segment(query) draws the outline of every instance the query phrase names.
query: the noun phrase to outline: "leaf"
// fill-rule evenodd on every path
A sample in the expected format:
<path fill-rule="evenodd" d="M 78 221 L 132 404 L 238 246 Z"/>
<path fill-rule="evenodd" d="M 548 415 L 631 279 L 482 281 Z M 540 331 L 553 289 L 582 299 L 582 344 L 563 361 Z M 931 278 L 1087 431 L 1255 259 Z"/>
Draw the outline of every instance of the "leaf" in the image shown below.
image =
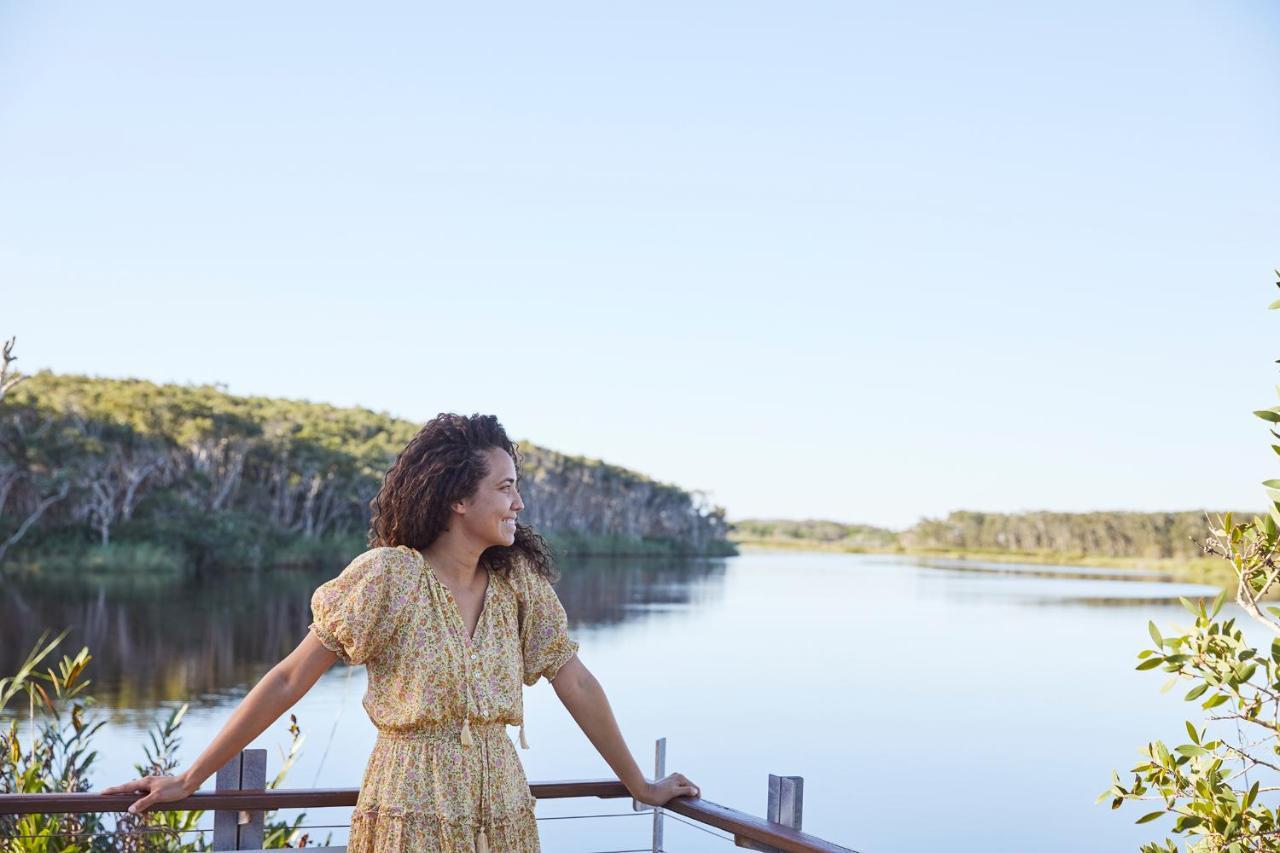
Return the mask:
<path fill-rule="evenodd" d="M 1137 665 L 1135 669 L 1140 671 L 1152 669 L 1160 665 L 1163 661 L 1163 659 L 1158 657 L 1151 657 Z"/>
<path fill-rule="evenodd" d="M 1252 413 L 1260 418 L 1273 423 L 1280 423 L 1280 414 L 1270 410 L 1257 410 Z"/>
<path fill-rule="evenodd" d="M 1146 823 L 1154 820 L 1164 815 L 1167 812 L 1161 811 L 1157 811 L 1146 814 L 1134 822 L 1138 824 Z"/>
<path fill-rule="evenodd" d="M 1199 612 L 1197 606 L 1184 596 L 1178 596 L 1179 600 L 1186 609 L 1194 616 L 1198 616 Z"/>
<path fill-rule="evenodd" d="M 1226 598 L 1227 590 L 1223 589 L 1215 599 L 1210 613 L 1209 614 L 1209 618 L 1214 618 L 1220 611 Z"/>
<path fill-rule="evenodd" d="M 1161 647 L 1163 644 L 1163 639 L 1157 627 L 1153 621 L 1149 621 L 1148 626 L 1149 633 L 1153 640 L 1157 648 Z"/>
<path fill-rule="evenodd" d="M 1192 741 L 1196 744 L 1200 744 L 1200 738 L 1198 733 L 1194 726 L 1188 721 L 1186 721 L 1186 727 Z"/>
<path fill-rule="evenodd" d="M 1209 751 L 1198 745 L 1182 745 L 1175 748 L 1175 751 L 1180 754 L 1189 756 L 1206 755 L 1210 754 Z"/>
<path fill-rule="evenodd" d="M 1255 781 L 1247 793 L 1243 801 L 1242 810 L 1248 810 L 1249 808 L 1256 799 L 1259 789 L 1259 781 Z"/>
<path fill-rule="evenodd" d="M 1276 300 L 1268 305 L 1268 310 L 1274 310 L 1280 307 L 1280 300 Z"/>
<path fill-rule="evenodd" d="M 1202 708 L 1206 710 L 1216 707 L 1230 700 L 1230 696 L 1227 694 L 1217 694 L 1202 704 Z"/>
<path fill-rule="evenodd" d="M 1203 694 L 1207 690 L 1209 685 L 1205 683 L 1202 683 L 1192 688 L 1186 695 L 1184 700 L 1189 701 L 1193 701 Z M 1187 723 L 1189 730 L 1194 731 L 1191 727 L 1191 723 Z M 1193 740 L 1197 740 L 1196 739 L 1193 734 Z"/>

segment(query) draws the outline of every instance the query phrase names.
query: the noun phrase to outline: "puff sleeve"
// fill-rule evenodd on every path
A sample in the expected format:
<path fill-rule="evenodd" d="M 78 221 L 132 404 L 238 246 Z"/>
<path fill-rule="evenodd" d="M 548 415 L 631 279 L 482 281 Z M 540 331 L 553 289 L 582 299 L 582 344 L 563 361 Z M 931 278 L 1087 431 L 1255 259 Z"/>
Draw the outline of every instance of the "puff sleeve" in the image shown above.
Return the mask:
<path fill-rule="evenodd" d="M 361 664 L 378 656 L 395 633 L 408 604 L 414 599 L 415 567 L 406 554 L 395 548 L 374 548 L 355 557 L 338 576 L 320 585 L 310 599 L 313 620 L 309 627 L 323 645 L 348 664 Z"/>
<path fill-rule="evenodd" d="M 518 601 L 518 616 L 520 643 L 523 662 L 523 683 L 532 687 L 541 676 L 550 681 L 558 672 L 578 651 L 580 644 L 569 637 L 566 613 L 554 589 L 547 578 L 521 563 L 515 572 Z"/>

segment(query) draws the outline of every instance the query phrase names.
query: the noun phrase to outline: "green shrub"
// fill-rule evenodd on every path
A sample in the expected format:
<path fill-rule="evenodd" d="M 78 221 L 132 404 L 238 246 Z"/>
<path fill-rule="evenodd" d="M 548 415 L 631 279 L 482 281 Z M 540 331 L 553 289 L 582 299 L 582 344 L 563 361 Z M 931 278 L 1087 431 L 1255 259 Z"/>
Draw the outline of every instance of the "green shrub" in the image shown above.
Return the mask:
<path fill-rule="evenodd" d="M 1280 586 L 1280 479 L 1263 482 L 1271 503 L 1268 514 L 1237 523 L 1231 512 L 1212 520 L 1202 551 L 1227 562 L 1235 578 L 1235 600 L 1250 617 L 1275 635 L 1268 649 L 1260 650 L 1247 643 L 1234 618 L 1223 620 L 1219 615 L 1227 594 L 1225 589 L 1211 606 L 1182 599 L 1196 621 L 1166 637 L 1154 623 L 1147 625 L 1154 646 L 1139 652 L 1137 669 L 1169 672 L 1164 690 L 1171 690 L 1180 682 L 1190 685 L 1183 698 L 1208 713 L 1203 725 L 1186 721 L 1187 742 L 1170 747 L 1158 739 L 1142 748 L 1142 761 L 1132 768 L 1133 780 L 1127 788 L 1113 770 L 1111 786 L 1098 797 L 1099 803 L 1109 799 L 1114 810 L 1127 801 L 1149 801 L 1157 807 L 1137 819 L 1138 824 L 1173 816 L 1173 833 L 1187 837 L 1187 853 L 1255 853 L 1280 851 L 1280 811 L 1264 802 L 1275 798 L 1280 766 L 1280 608 L 1260 603 Z M 1280 441 L 1280 410 L 1279 406 L 1254 413 L 1272 425 L 1271 436 Z M 1178 853 L 1178 844 L 1169 838 L 1141 846 L 1142 853 Z M 1280 299 L 1269 307 L 1280 308 Z M 1280 455 L 1280 444 L 1271 446 Z"/>
<path fill-rule="evenodd" d="M 84 692 L 90 683 L 84 676 L 91 656 L 85 647 L 74 657 L 64 656 L 55 669 L 38 670 L 40 663 L 65 639 L 66 631 L 50 642 L 44 633 L 15 675 L 0 680 L 0 712 L 25 699 L 27 719 L 11 718 L 7 730 L 0 730 L 0 795 L 18 793 L 81 793 L 90 791 L 88 774 L 97 754 L 91 749 L 92 739 L 106 722 L 89 720 L 95 700 Z M 140 815 L 120 813 L 109 828 L 101 813 L 66 815 L 0 815 L 0 849 L 6 853 L 104 853 L 118 851 L 145 853 L 184 853 L 211 849 L 196 828 L 203 811 L 151 809 Z M 170 774 L 177 768 L 178 732 L 188 705 L 184 704 L 153 724 L 149 745 L 144 745 L 145 762 L 134 766 L 140 776 Z M 292 823 L 274 819 L 270 812 L 266 817 L 265 847 L 303 847 L 309 839 L 300 826 L 306 814 L 299 814 Z M 291 716 L 291 747 L 280 773 L 266 786 L 273 789 L 282 783 L 300 748 L 303 739 L 295 717 Z"/>

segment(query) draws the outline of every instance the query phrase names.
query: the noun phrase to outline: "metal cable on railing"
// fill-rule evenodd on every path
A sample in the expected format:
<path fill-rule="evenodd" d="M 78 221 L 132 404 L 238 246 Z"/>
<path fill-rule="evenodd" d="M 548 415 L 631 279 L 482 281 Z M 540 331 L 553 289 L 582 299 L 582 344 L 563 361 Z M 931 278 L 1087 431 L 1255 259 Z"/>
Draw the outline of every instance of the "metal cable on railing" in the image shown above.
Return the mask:
<path fill-rule="evenodd" d="M 542 821 L 572 819 L 583 819 L 599 817 L 642 817 L 645 813 L 635 812 L 630 813 L 612 813 L 590 814 L 537 817 L 535 820 Z"/>
<path fill-rule="evenodd" d="M 732 835 L 722 834 L 685 819 L 675 814 L 668 812 L 666 816 L 672 819 L 713 836 L 721 840 L 732 842 L 734 839 Z"/>
<path fill-rule="evenodd" d="M 212 850 L 262 851 L 266 813 L 292 809 L 353 807 L 358 802 L 358 789 L 266 790 L 266 750 L 244 750 L 218 771 L 215 792 L 199 792 L 181 801 L 159 805 L 152 810 L 213 812 L 214 827 L 175 830 L 158 827 L 96 832 L 48 832 L 37 834 L 0 834 L 0 839 L 121 837 L 122 832 L 140 836 L 212 833 Z M 650 816 L 653 822 L 652 842 L 648 848 L 599 851 L 593 853 L 667 853 L 663 836 L 666 817 L 743 848 L 770 853 L 857 853 L 850 849 L 801 832 L 803 781 L 802 777 L 769 775 L 767 814 L 764 819 L 705 800 L 677 797 L 658 808 L 632 799 L 632 813 L 571 814 L 534 818 L 541 821 Z M 53 793 L 49 794 L 0 794 L 0 815 L 123 812 L 132 802 L 132 796 L 82 793 Z M 529 790 L 537 798 L 626 798 L 630 793 L 617 779 L 532 783 Z M 665 737 L 655 743 L 655 778 L 665 777 Z M 315 824 L 290 827 L 298 831 L 349 828 L 349 824 Z M 346 849 L 340 846 L 326 849 L 337 851 Z"/>

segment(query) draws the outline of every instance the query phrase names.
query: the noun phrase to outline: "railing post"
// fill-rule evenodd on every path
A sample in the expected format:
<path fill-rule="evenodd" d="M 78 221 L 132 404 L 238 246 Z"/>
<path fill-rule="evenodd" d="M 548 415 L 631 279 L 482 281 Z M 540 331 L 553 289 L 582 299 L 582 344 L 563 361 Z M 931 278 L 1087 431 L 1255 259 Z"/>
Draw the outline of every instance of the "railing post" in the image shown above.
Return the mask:
<path fill-rule="evenodd" d="M 769 773 L 768 782 L 768 796 L 766 818 L 769 822 L 779 823 L 797 830 L 802 830 L 803 792 L 803 776 L 780 776 Z M 778 848 L 740 836 L 735 835 L 735 845 L 743 848 L 770 853 L 780 853 Z"/>
<path fill-rule="evenodd" d="M 664 841 L 664 826 L 663 821 L 664 809 L 639 802 L 636 798 L 632 798 L 633 811 L 653 810 L 653 823 L 651 849 L 653 853 L 662 853 Z M 655 745 L 655 770 L 654 781 L 659 780 L 665 776 L 665 759 L 666 737 L 656 739 Z"/>
<path fill-rule="evenodd" d="M 216 851 L 262 849 L 264 836 L 264 811 L 253 811 L 215 810 L 212 849 Z M 216 772 L 216 791 L 245 790 L 265 790 L 266 749 L 247 749 L 236 755 Z"/>

